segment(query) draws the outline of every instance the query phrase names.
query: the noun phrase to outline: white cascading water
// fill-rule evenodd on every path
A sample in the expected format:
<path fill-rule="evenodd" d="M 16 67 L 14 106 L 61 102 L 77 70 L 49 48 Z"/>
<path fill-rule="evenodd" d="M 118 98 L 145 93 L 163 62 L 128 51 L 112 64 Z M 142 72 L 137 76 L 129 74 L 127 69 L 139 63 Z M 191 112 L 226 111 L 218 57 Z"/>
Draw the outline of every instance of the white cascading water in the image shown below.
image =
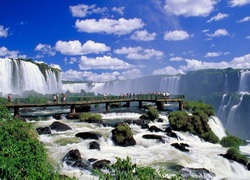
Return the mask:
<path fill-rule="evenodd" d="M 93 158 L 100 160 L 105 159 L 109 160 L 114 164 L 116 160 L 116 157 L 125 158 L 129 156 L 133 162 L 141 166 L 151 166 L 155 168 L 167 168 L 177 164 L 187 168 L 206 169 L 210 171 L 210 173 L 205 172 L 201 173 L 198 179 L 250 179 L 250 172 L 241 164 L 225 159 L 220 155 L 226 153 L 227 149 L 218 144 L 213 144 L 205 142 L 198 137 L 187 133 L 176 131 L 179 139 L 169 137 L 163 132 L 150 132 L 146 129 L 143 129 L 139 126 L 131 124 L 130 126 L 132 130 L 134 138 L 137 143 L 135 146 L 125 147 L 115 146 L 111 139 L 111 132 L 114 128 L 112 127 L 86 123 L 74 120 L 68 120 L 64 119 L 59 121 L 70 126 L 73 129 L 63 132 L 57 132 L 52 130 L 52 135 L 40 135 L 39 138 L 45 145 L 49 151 L 48 153 L 55 167 L 59 167 L 60 173 L 81 180 L 95 180 L 99 179 L 88 170 L 82 170 L 68 166 L 62 160 L 69 150 L 75 149 L 79 150 L 84 161 Z M 74 135 L 79 132 L 95 132 L 101 134 L 102 136 L 99 140 L 95 140 L 100 144 L 100 151 L 96 150 L 89 150 L 89 143 L 94 140 L 85 140 L 76 137 Z M 142 114 L 132 113 L 106 113 L 101 115 L 105 120 L 109 120 L 121 118 L 137 119 Z M 209 122 L 210 127 L 220 139 L 225 136 L 225 131 L 218 118 L 212 117 Z M 190 145 L 189 152 L 183 152 L 172 147 L 170 143 L 186 143 Z M 164 129 L 169 125 L 168 119 L 164 114 L 159 116 L 164 120 L 162 123 L 156 122 L 152 122 L 148 125 L 154 125 L 160 128 Z M 164 137 L 164 143 L 156 140 L 152 140 L 141 138 L 145 134 L 156 134 Z M 51 120 L 37 121 L 32 121 L 35 125 L 35 127 L 40 127 L 49 126 L 56 119 L 49 119 Z M 250 149 L 250 145 L 242 148 L 243 152 Z"/>
<path fill-rule="evenodd" d="M 56 76 L 51 70 L 46 71 L 46 79 L 45 77 L 40 70 L 38 66 L 33 63 L 27 61 L 6 59 L 0 58 L 0 92 L 4 95 L 11 93 L 14 94 L 20 94 L 25 91 L 29 91 L 33 90 L 41 94 L 60 92 L 61 89 L 60 76 L 58 80 Z"/>
<path fill-rule="evenodd" d="M 245 93 L 250 93 L 250 70 L 242 70 L 240 76 L 240 80 L 239 91 Z"/>
<path fill-rule="evenodd" d="M 108 94 L 119 95 L 122 93 L 126 94 L 129 93 L 149 93 L 156 92 L 160 91 L 169 92 L 172 94 L 178 94 L 179 82 L 180 77 L 178 76 L 165 77 L 161 76 L 156 76 L 154 77 L 147 77 L 136 79 L 125 80 L 119 81 L 115 81 L 104 83 L 83 83 L 65 84 L 61 85 L 64 91 L 70 90 L 68 91 L 75 93 L 80 93 L 82 89 L 83 90 L 87 92 L 93 92 L 102 94 L 106 93 Z"/>

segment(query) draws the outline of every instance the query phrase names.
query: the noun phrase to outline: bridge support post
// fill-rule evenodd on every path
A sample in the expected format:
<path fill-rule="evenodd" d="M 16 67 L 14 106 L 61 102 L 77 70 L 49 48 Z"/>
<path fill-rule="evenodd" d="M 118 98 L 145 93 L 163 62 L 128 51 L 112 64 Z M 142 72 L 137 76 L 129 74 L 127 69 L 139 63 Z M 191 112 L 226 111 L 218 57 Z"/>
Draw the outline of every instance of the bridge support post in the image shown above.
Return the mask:
<path fill-rule="evenodd" d="M 156 105 L 158 110 L 164 110 L 164 102 L 160 101 L 156 101 Z"/>
<path fill-rule="evenodd" d="M 76 113 L 75 103 L 74 105 L 73 103 L 70 107 L 70 112 L 72 113 Z"/>
<path fill-rule="evenodd" d="M 109 111 L 110 109 L 110 103 L 106 103 L 106 111 Z"/>
<path fill-rule="evenodd" d="M 14 117 L 17 116 L 19 116 L 19 107 L 14 107 Z"/>
<path fill-rule="evenodd" d="M 126 103 L 126 107 L 130 107 L 130 101 L 127 101 Z"/>
<path fill-rule="evenodd" d="M 139 101 L 139 108 L 142 108 L 142 101 Z"/>
<path fill-rule="evenodd" d="M 182 112 L 183 108 L 183 101 L 179 101 L 179 110 L 181 110 Z"/>

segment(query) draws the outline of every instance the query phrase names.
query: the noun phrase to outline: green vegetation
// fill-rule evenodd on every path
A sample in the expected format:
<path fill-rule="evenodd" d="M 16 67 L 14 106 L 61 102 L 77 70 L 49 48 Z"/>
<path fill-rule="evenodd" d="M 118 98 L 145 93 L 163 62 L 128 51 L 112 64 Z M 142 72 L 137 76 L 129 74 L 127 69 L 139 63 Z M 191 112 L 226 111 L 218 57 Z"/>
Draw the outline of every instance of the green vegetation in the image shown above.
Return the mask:
<path fill-rule="evenodd" d="M 135 164 L 132 163 L 130 158 L 128 156 L 126 159 L 116 158 L 117 160 L 115 164 L 105 166 L 107 167 L 108 172 L 103 172 L 100 170 L 95 170 L 98 175 L 100 180 L 148 180 L 160 180 L 167 179 L 163 177 L 163 174 L 148 166 L 149 167 L 140 167 Z M 180 180 L 184 179 L 181 175 L 176 175 L 171 178 L 171 180 Z"/>
<path fill-rule="evenodd" d="M 80 116 L 80 120 L 86 122 L 102 122 L 102 118 L 100 114 L 93 114 L 89 113 L 85 112 L 87 113 L 81 113 Z"/>
<path fill-rule="evenodd" d="M 245 142 L 241 139 L 235 136 L 231 135 L 230 135 L 226 137 L 223 137 L 221 141 L 220 140 L 220 144 L 224 147 L 234 147 L 238 149 L 239 147 L 240 146 L 245 145 Z"/>
<path fill-rule="evenodd" d="M 227 158 L 238 162 L 244 165 L 247 165 L 248 161 L 248 160 L 247 156 L 241 154 L 241 152 L 239 151 L 240 150 L 234 147 L 230 147 L 225 155 Z"/>
<path fill-rule="evenodd" d="M 187 112 L 181 111 L 176 111 L 169 114 L 169 120 L 171 127 L 175 130 L 187 131 L 193 134 L 197 135 L 202 138 L 206 141 L 213 143 L 218 143 L 219 141 L 218 137 L 217 137 L 211 129 L 208 124 L 209 116 L 213 115 L 214 114 L 214 110 L 212 106 L 205 104 L 201 102 L 195 102 L 191 101 L 185 103 L 185 108 L 191 111 L 193 115 L 189 115 Z"/>
<path fill-rule="evenodd" d="M 147 106 L 147 112 L 142 115 L 142 118 L 152 120 L 152 121 L 158 118 L 159 118 L 159 113 L 157 109 L 151 106 Z"/>
<path fill-rule="evenodd" d="M 38 179 L 50 179 L 55 180 L 64 179 L 68 179 L 70 178 L 61 177 L 52 167 L 49 163 L 47 159 L 47 154 L 43 144 L 40 143 L 37 137 L 37 133 L 33 129 L 31 124 L 24 122 L 20 120 L 13 120 L 9 114 L 7 109 L 1 106 L 0 107 L 0 163 L 0 179 L 25 179 L 29 180 Z"/>

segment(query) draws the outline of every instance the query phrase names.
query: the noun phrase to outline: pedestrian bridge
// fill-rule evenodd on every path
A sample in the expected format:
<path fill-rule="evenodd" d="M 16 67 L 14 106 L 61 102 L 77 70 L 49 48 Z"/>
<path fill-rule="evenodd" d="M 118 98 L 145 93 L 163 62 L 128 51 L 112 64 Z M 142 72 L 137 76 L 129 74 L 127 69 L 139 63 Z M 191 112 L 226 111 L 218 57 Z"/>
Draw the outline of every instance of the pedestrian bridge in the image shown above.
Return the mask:
<path fill-rule="evenodd" d="M 76 106 L 83 105 L 101 104 L 105 104 L 106 110 L 107 111 L 111 110 L 110 109 L 110 105 L 113 103 L 120 103 L 125 102 L 128 108 L 129 106 L 130 108 L 130 103 L 133 102 L 138 102 L 138 105 L 141 109 L 143 105 L 143 102 L 151 102 L 156 103 L 157 109 L 160 110 L 164 110 L 164 104 L 170 102 L 174 102 L 179 103 L 179 110 L 183 110 L 183 104 L 185 96 L 183 95 L 172 95 L 166 96 L 159 94 L 137 94 L 139 95 L 135 95 L 113 96 L 75 96 L 67 97 L 67 98 L 66 102 L 63 102 L 59 101 L 53 102 L 52 97 L 51 99 L 47 99 L 47 102 L 39 102 L 39 98 L 37 98 L 37 102 L 35 101 L 32 103 L 25 101 L 25 98 L 20 98 L 16 99 L 12 102 L 5 105 L 9 109 L 13 108 L 14 110 L 14 116 L 19 115 L 19 108 L 38 107 L 60 106 L 69 106 L 70 108 L 70 112 L 75 114 L 75 110 Z"/>

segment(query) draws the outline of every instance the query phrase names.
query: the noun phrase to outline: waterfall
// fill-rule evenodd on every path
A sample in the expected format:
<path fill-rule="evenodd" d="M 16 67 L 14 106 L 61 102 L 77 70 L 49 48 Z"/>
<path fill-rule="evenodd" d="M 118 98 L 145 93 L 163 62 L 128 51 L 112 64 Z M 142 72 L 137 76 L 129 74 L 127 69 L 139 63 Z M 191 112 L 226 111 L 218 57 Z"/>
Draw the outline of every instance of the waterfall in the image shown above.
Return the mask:
<path fill-rule="evenodd" d="M 240 94 L 240 98 L 238 103 L 232 106 L 229 112 L 227 120 L 225 126 L 228 130 L 232 132 L 236 132 L 238 130 L 236 125 L 237 123 L 236 114 L 237 110 L 241 103 L 243 98 L 244 94 Z"/>
<path fill-rule="evenodd" d="M 172 94 L 178 94 L 179 90 L 179 84 L 180 76 L 172 76 L 168 77 L 164 77 L 161 79 L 160 86 L 160 91 L 170 92 L 168 93 Z"/>
<path fill-rule="evenodd" d="M 240 80 L 239 91 L 242 92 L 250 92 L 250 71 L 246 70 L 242 70 L 240 76 Z"/>
<path fill-rule="evenodd" d="M 87 92 L 92 92 L 104 94 L 104 93 L 116 95 L 120 95 L 122 93 L 147 93 L 163 91 L 165 92 L 169 92 L 172 94 L 178 94 L 179 88 L 179 81 L 180 77 L 178 76 L 171 76 L 167 77 L 161 76 L 148 76 L 150 77 L 146 77 L 135 79 L 125 80 L 119 81 L 115 81 L 103 83 L 83 83 L 63 84 L 62 87 L 64 91 L 70 90 L 68 91 L 75 93 L 80 93 L 81 89 Z"/>
<path fill-rule="evenodd" d="M 24 61 L 20 60 L 16 60 L 6 59 L 0 58 L 0 92 L 4 95 L 9 93 L 16 94 L 21 94 L 25 91 L 29 91 L 33 90 L 39 93 L 45 94 L 48 93 L 54 93 L 60 91 L 61 87 L 60 82 L 60 77 L 56 77 L 56 74 L 51 71 L 52 70 L 47 70 L 45 71 L 46 75 L 46 79 L 44 74 L 42 73 L 37 65 L 31 62 Z"/>

